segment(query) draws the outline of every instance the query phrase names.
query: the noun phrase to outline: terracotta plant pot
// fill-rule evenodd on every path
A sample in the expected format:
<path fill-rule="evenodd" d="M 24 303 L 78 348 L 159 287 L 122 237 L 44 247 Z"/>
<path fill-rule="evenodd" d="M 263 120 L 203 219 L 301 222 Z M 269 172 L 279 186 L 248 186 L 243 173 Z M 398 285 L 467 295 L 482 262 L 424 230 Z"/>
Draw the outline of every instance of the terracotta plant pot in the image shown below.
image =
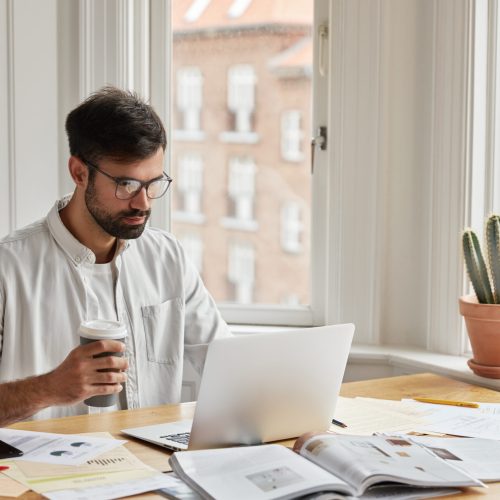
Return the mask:
<path fill-rule="evenodd" d="M 500 304 L 484 304 L 478 303 L 477 298 L 473 295 L 460 297 L 459 302 L 460 312 L 464 317 L 474 357 L 467 362 L 472 371 L 478 375 L 489 378 L 500 378 Z"/>

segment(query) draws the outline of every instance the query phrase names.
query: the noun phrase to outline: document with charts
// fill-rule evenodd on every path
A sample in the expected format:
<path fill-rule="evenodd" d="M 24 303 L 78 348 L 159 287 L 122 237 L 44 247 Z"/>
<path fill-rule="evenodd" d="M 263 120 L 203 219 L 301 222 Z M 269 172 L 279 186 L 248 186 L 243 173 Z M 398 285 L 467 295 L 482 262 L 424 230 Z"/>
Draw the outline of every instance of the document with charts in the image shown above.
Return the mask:
<path fill-rule="evenodd" d="M 337 492 L 337 498 L 363 495 L 371 486 L 391 482 L 423 488 L 434 488 L 484 486 L 481 482 L 433 454 L 423 446 L 401 437 L 379 436 L 350 436 L 326 434 L 319 434 L 297 440 L 295 448 L 298 454 L 281 445 L 272 445 L 177 452 L 172 455 L 170 462 L 174 472 L 204 498 L 221 500 L 234 498 L 245 499 L 286 499 L 318 492 Z"/>

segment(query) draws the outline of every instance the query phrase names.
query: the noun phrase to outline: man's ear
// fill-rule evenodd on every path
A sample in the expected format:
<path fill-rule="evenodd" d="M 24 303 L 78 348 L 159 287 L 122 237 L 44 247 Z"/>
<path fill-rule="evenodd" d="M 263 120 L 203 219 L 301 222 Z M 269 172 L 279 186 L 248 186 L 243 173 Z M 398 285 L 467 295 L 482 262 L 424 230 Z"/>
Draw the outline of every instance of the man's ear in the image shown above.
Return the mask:
<path fill-rule="evenodd" d="M 81 187 L 84 189 L 86 189 L 88 181 L 88 169 L 81 159 L 75 156 L 70 156 L 68 162 L 68 166 L 70 174 L 77 187 Z"/>

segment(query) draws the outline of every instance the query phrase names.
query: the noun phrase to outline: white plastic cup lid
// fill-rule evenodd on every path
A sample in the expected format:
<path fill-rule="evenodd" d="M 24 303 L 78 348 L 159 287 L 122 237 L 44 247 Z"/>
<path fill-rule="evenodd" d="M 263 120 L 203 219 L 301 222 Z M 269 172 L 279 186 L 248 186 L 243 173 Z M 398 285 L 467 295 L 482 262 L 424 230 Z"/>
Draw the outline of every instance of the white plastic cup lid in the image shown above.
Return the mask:
<path fill-rule="evenodd" d="M 116 321 L 100 320 L 82 321 L 79 330 L 80 336 L 90 339 L 95 339 L 99 340 L 104 339 L 121 339 L 127 336 L 127 331 L 126 327 L 123 323 Z"/>

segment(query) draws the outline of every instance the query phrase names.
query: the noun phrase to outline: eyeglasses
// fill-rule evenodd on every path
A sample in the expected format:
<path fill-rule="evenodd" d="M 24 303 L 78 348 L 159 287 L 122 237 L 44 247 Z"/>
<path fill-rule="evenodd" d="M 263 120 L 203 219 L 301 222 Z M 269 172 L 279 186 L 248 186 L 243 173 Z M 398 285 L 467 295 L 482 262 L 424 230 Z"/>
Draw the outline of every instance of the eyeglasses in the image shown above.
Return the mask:
<path fill-rule="evenodd" d="M 149 181 L 143 182 L 136 179 L 124 177 L 115 177 L 105 172 L 91 162 L 82 159 L 83 162 L 89 167 L 104 175 L 114 181 L 116 185 L 115 197 L 119 199 L 124 200 L 135 198 L 134 197 L 145 187 L 148 198 L 155 199 L 162 197 L 167 191 L 173 179 L 164 172 L 163 173 L 161 178 L 153 179 Z"/>

